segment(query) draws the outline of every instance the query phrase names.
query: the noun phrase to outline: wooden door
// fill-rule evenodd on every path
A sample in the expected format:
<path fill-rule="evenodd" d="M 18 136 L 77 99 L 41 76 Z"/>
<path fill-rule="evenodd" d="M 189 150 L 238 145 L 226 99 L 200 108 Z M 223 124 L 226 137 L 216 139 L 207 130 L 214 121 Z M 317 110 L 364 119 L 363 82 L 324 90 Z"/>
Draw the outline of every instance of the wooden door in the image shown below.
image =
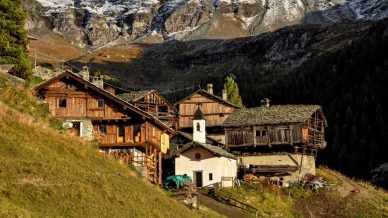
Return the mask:
<path fill-rule="evenodd" d="M 125 127 L 123 125 L 119 125 L 117 128 L 117 143 L 124 143 L 125 141 Z"/>
<path fill-rule="evenodd" d="M 194 182 L 196 186 L 197 187 L 202 187 L 203 185 L 203 180 L 202 171 L 194 171 L 194 176 L 193 180 L 194 178 Z"/>

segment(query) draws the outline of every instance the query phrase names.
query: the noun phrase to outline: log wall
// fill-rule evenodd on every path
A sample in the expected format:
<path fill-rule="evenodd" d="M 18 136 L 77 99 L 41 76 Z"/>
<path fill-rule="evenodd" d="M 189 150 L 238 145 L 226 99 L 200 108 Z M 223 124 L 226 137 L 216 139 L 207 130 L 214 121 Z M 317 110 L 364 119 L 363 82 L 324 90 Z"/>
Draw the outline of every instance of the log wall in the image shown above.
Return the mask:
<path fill-rule="evenodd" d="M 47 103 L 51 114 L 56 117 L 65 118 L 97 118 L 104 119 L 123 118 L 128 117 L 121 112 L 117 106 L 113 104 L 113 102 L 108 99 L 100 97 L 83 87 L 79 87 L 75 85 L 65 83 L 61 81 L 57 81 L 49 85 L 47 90 L 44 94 L 44 99 Z M 65 107 L 61 107 L 59 103 L 63 100 L 67 101 Z M 98 104 L 100 100 L 100 108 Z"/>
<path fill-rule="evenodd" d="M 197 93 L 192 96 L 179 104 L 179 128 L 185 128 L 192 127 L 192 120 L 196 111 L 198 107 L 201 109 L 205 116 L 207 126 L 221 126 L 225 120 L 230 114 L 234 112 L 235 108 L 231 106 L 222 103 L 206 96 L 201 95 Z"/>

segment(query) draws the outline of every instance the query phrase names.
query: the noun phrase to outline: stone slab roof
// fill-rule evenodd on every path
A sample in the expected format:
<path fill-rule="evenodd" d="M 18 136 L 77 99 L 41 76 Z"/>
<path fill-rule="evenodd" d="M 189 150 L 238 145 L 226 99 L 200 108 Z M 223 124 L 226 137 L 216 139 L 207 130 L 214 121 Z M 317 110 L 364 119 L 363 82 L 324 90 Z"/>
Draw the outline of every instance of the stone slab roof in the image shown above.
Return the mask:
<path fill-rule="evenodd" d="M 118 97 L 124 100 L 125 101 L 130 102 L 134 102 L 144 97 L 150 93 L 154 91 L 155 90 L 142 90 L 140 91 L 132 91 L 124 93 L 118 95 Z"/>
<path fill-rule="evenodd" d="M 234 113 L 228 116 L 224 123 L 224 127 L 242 126 L 265 125 L 277 124 L 298 123 L 303 123 L 308 119 L 316 112 L 321 110 L 321 107 L 318 105 L 274 105 L 268 107 L 264 106 L 252 108 L 243 108 L 234 112 Z"/>
<path fill-rule="evenodd" d="M 195 142 L 190 142 L 183 146 L 183 148 L 177 151 L 175 154 L 176 155 L 180 154 L 192 148 L 197 147 L 201 147 L 218 156 L 221 156 L 229 158 L 236 159 L 236 157 L 232 154 L 228 152 L 224 149 L 218 146 L 210 145 L 211 144 L 206 144 Z"/>

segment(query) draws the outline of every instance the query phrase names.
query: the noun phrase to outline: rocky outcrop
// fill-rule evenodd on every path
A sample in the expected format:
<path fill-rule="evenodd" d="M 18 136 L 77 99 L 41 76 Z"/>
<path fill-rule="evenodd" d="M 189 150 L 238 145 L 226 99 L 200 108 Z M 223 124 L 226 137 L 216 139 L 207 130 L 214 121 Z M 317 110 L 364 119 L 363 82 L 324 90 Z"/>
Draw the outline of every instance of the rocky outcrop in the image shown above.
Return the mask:
<path fill-rule="evenodd" d="M 388 188 L 388 163 L 383 163 L 385 164 L 382 164 L 373 170 L 372 171 L 372 181 L 373 183 L 382 187 Z"/>
<path fill-rule="evenodd" d="M 61 34 L 75 44 L 81 46 L 90 46 L 99 47 L 120 38 L 130 41 L 147 39 L 158 34 L 163 41 L 173 39 L 184 40 L 214 38 L 231 38 L 254 35 L 265 32 L 273 31 L 282 27 L 303 22 L 307 23 L 322 24 L 361 19 L 365 20 L 372 19 L 380 19 L 388 16 L 388 1 L 370 0 L 357 0 L 346 2 L 346 0 L 213 0 L 148 0 L 144 1 L 136 0 L 33 0 L 33 8 L 29 4 L 25 6 L 30 13 L 29 27 L 37 29 L 45 27 Z"/>

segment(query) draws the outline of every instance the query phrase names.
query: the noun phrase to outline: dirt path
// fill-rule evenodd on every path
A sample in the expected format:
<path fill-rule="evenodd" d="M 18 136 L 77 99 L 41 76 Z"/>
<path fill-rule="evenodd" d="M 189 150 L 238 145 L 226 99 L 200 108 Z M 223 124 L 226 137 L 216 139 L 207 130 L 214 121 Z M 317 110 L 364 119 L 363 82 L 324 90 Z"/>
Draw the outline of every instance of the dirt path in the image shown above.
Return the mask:
<path fill-rule="evenodd" d="M 240 209 L 232 206 L 231 206 L 221 203 L 209 197 L 202 194 L 199 194 L 199 204 L 202 205 L 203 205 L 219 213 L 222 215 L 233 218 L 237 218 L 248 217 L 250 216 Z"/>

